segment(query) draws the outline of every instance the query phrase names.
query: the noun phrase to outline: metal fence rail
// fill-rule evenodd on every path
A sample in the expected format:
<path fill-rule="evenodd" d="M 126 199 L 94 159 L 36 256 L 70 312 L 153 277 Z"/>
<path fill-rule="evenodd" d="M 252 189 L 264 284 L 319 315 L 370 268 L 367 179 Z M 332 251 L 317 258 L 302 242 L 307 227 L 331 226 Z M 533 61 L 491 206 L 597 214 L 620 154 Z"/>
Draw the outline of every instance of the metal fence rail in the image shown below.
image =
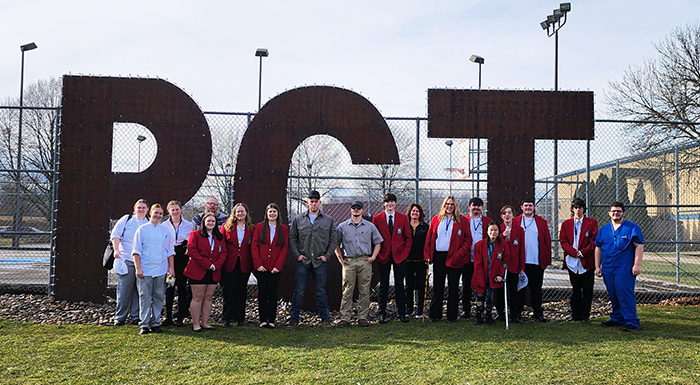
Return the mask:
<path fill-rule="evenodd" d="M 641 275 L 638 280 L 637 291 L 640 301 L 655 301 L 661 298 L 700 294 L 700 185 L 693 161 L 700 156 L 700 149 L 694 144 L 686 144 L 645 154 L 629 154 L 619 140 L 622 126 L 642 122 L 600 121 L 596 123 L 596 141 L 558 141 L 557 174 L 552 173 L 555 155 L 553 140 L 536 141 L 535 165 L 537 212 L 548 221 L 553 240 L 554 263 L 545 272 L 544 295 L 549 301 L 568 298 L 570 287 L 566 271 L 561 270 L 562 252 L 558 244 L 559 225 L 571 215 L 569 205 L 572 198 L 581 197 L 588 202 L 588 214 L 602 225 L 608 222 L 607 205 L 615 199 L 628 204 L 627 218 L 641 225 L 647 241 Z M 349 218 L 349 201 L 360 200 L 365 203 L 365 214 L 373 215 L 383 210 L 382 197 L 387 191 L 398 195 L 398 211 L 404 211 L 411 202 L 421 202 L 429 218 L 437 213 L 445 196 L 456 195 L 463 215 L 468 214 L 467 201 L 477 195 L 486 201 L 486 216 L 497 217 L 500 208 L 488 206 L 486 157 L 489 141 L 463 138 L 441 139 L 428 138 L 426 118 L 386 118 L 398 147 L 401 165 L 353 165 L 345 148 L 334 138 L 322 135 L 311 137 L 300 144 L 292 158 L 287 187 L 287 205 L 290 217 L 304 210 L 304 199 L 309 189 L 319 190 L 323 196 L 323 209 L 338 221 Z M 59 109 L 24 107 L 23 123 L 22 162 L 18 158 L 18 107 L 0 107 L 0 237 L 0 291 L 50 292 L 56 182 L 61 178 L 56 174 Z M 249 113 L 206 112 L 206 117 L 212 134 L 213 154 L 208 177 L 196 195 L 183 208 L 183 217 L 190 219 L 203 209 L 206 197 L 217 196 L 222 210 L 229 213 L 236 199 L 234 176 L 240 142 L 254 114 Z M 114 124 L 112 171 L 117 172 L 141 172 L 153 162 L 159 145 L 146 127 L 132 123 Z M 596 297 L 607 297 L 602 280 L 596 279 Z M 113 286 L 117 281 L 110 275 L 109 285 Z M 123 207 L 124 214 L 132 208 Z M 517 208 L 520 202 L 510 202 Z"/>

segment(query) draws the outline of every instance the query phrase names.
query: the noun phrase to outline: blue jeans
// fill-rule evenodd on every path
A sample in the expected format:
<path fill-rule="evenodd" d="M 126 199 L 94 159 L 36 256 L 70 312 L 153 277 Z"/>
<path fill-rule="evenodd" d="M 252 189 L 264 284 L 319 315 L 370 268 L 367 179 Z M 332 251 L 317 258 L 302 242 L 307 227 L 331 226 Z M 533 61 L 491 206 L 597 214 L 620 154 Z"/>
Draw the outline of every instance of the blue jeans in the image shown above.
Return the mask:
<path fill-rule="evenodd" d="M 138 290 L 138 295 L 140 307 L 140 319 L 139 328 L 160 326 L 160 318 L 164 303 L 165 287 L 165 274 L 158 276 L 146 276 L 143 278 L 137 278 L 136 282 Z"/>
<path fill-rule="evenodd" d="M 114 322 L 125 322 L 129 313 L 133 321 L 139 319 L 139 301 L 136 284 L 135 266 L 132 261 L 125 260 L 128 270 L 127 274 L 122 275 L 118 274 L 117 291 L 117 298 L 116 313 L 114 317 Z"/>
<path fill-rule="evenodd" d="M 309 276 L 312 275 L 314 281 L 317 304 L 320 318 L 325 321 L 330 319 L 328 303 L 326 292 L 327 263 L 323 263 L 320 267 L 314 268 L 311 266 L 307 267 L 300 261 L 296 261 L 296 267 L 294 289 L 291 312 L 291 321 L 298 322 L 303 301 L 305 289 Z"/>

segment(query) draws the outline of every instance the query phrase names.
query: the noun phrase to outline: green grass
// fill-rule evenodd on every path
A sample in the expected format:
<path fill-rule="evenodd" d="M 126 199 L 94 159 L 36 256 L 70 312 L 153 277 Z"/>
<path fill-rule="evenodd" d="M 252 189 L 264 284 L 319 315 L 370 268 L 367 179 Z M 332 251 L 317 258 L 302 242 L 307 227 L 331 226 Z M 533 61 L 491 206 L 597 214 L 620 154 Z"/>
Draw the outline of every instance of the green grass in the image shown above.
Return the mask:
<path fill-rule="evenodd" d="M 167 328 L 165 334 L 140 336 L 136 326 L 112 327 L 86 326 L 44 326 L 0 320 L 0 384 L 58 383 L 189 383 L 202 384 L 253 383 L 424 384 L 484 383 L 523 384 L 604 384 L 700 383 L 700 307 L 639 306 L 642 330 L 636 333 L 623 333 L 619 328 L 604 329 L 596 322 L 589 325 L 578 323 L 512 325 L 508 332 L 501 323 L 497 327 L 475 326 L 466 320 L 453 324 L 390 323 L 361 329 L 356 327 L 326 331 L 319 328 L 301 328 L 291 333 L 283 329 L 261 330 L 253 326 L 195 334 L 187 328 Z"/>
<path fill-rule="evenodd" d="M 642 260 L 642 277 L 659 280 L 667 282 L 676 283 L 676 271 L 675 258 L 671 263 L 667 261 L 649 260 Z M 700 286 L 700 265 L 681 262 L 680 269 L 681 284 L 696 286 Z"/>

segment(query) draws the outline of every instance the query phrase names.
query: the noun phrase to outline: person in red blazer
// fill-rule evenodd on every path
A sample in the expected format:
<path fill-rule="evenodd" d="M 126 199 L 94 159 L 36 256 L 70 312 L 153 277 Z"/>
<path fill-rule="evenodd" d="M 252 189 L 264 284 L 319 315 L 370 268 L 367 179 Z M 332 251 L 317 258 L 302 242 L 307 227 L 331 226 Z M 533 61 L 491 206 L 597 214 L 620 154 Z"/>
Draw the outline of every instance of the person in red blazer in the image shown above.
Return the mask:
<path fill-rule="evenodd" d="M 190 311 L 193 322 L 193 331 L 198 332 L 205 330 L 214 330 L 215 328 L 209 325 L 208 321 L 212 305 L 212 296 L 221 277 L 221 269 L 226 259 L 227 251 L 224 238 L 217 228 L 216 217 L 213 213 L 208 213 L 203 216 L 200 229 L 191 232 L 188 241 L 188 251 L 190 259 L 184 271 L 184 275 L 188 277 L 192 293 Z"/>
<path fill-rule="evenodd" d="M 470 260 L 471 237 L 470 232 L 466 225 L 466 219 L 460 215 L 458 204 L 454 196 L 447 196 L 443 202 L 440 213 L 432 218 L 428 231 L 424 252 L 424 259 L 433 265 L 434 282 L 432 299 L 430 307 L 429 318 L 430 323 L 436 322 L 442 318 L 445 278 L 447 277 L 449 289 L 447 311 L 447 323 L 453 323 L 457 320 L 459 303 L 459 282 L 461 270 L 466 262 Z"/>
<path fill-rule="evenodd" d="M 515 209 L 509 205 L 504 205 L 499 212 L 503 222 L 500 227 L 502 232 L 501 235 L 507 243 L 509 247 L 509 253 L 508 272 L 506 279 L 508 289 L 510 317 L 512 323 L 523 324 L 520 313 L 522 306 L 519 302 L 517 285 L 518 285 L 520 271 L 524 272 L 525 266 L 525 257 L 524 232 L 522 227 L 518 226 L 513 226 L 514 213 Z M 503 307 L 504 299 L 499 293 L 504 293 L 501 291 L 496 291 L 496 308 Z"/>
<path fill-rule="evenodd" d="M 222 326 L 228 329 L 232 320 L 237 322 L 237 326 L 244 326 L 248 283 L 253 267 L 251 248 L 254 228 L 247 205 L 243 203 L 236 203 L 229 218 L 221 227 L 221 231 L 226 241 L 228 253 L 222 272 L 223 305 Z"/>
<path fill-rule="evenodd" d="M 586 204 L 581 198 L 575 198 L 571 203 L 571 210 L 574 216 L 562 223 L 559 236 L 561 245 L 564 252 L 564 257 L 562 269 L 567 269 L 573 289 L 570 302 L 572 315 L 567 321 L 581 321 L 585 323 L 590 323 L 590 312 L 594 286 L 595 260 L 595 241 L 598 231 L 598 222 L 594 219 L 584 216 L 586 209 Z"/>
<path fill-rule="evenodd" d="M 535 204 L 533 198 L 526 198 L 521 203 L 522 214 L 515 218 L 514 217 L 513 226 L 522 227 L 525 234 L 524 240 L 525 248 L 525 273 L 528 279 L 528 286 L 530 290 L 533 315 L 536 320 L 542 322 L 546 322 L 549 320 L 543 315 L 542 302 L 542 288 L 544 273 L 547 266 L 551 264 L 551 237 L 546 220 L 534 213 L 535 209 Z M 519 304 L 524 304 L 525 292 L 520 292 Z"/>
<path fill-rule="evenodd" d="M 280 210 L 277 204 L 271 202 L 266 208 L 264 221 L 256 225 L 253 237 L 252 250 L 252 256 L 255 269 L 254 274 L 258 282 L 258 308 L 261 328 L 275 328 L 278 298 L 278 290 L 281 272 L 288 254 L 288 227 L 278 222 L 278 218 Z"/>
<path fill-rule="evenodd" d="M 509 247 L 507 243 L 500 235 L 500 228 L 497 224 L 492 222 L 487 228 L 487 237 L 476 244 L 474 255 L 474 272 L 471 284 L 471 288 L 477 293 L 476 298 L 476 310 L 475 325 L 479 325 L 483 323 L 482 315 L 486 309 L 485 317 L 486 321 L 490 326 L 496 324 L 492 317 L 492 312 L 494 295 L 494 291 L 503 287 L 503 279 L 509 259 Z"/>
<path fill-rule="evenodd" d="M 412 240 L 411 229 L 407 215 L 395 211 L 397 196 L 388 192 L 384 197 L 383 202 L 385 210 L 372 218 L 372 222 L 378 230 L 384 240 L 381 244 L 381 248 L 377 258 L 380 272 L 380 289 L 378 305 L 379 311 L 379 323 L 387 323 L 386 309 L 388 298 L 389 277 L 392 266 L 394 270 L 394 279 L 395 295 L 398 317 L 403 322 L 410 322 L 406 314 L 406 307 L 404 283 L 406 272 L 406 259 L 411 250 Z"/>
<path fill-rule="evenodd" d="M 462 311 L 459 318 L 469 318 L 471 310 L 471 303 L 472 295 L 471 282 L 474 269 L 473 263 L 474 259 L 474 249 L 477 242 L 487 238 L 487 230 L 488 224 L 492 222 L 491 218 L 483 216 L 483 207 L 484 203 L 481 198 L 475 197 L 470 199 L 468 205 L 470 214 L 466 216 L 467 223 L 472 239 L 471 250 L 471 258 L 465 265 L 462 270 Z"/>

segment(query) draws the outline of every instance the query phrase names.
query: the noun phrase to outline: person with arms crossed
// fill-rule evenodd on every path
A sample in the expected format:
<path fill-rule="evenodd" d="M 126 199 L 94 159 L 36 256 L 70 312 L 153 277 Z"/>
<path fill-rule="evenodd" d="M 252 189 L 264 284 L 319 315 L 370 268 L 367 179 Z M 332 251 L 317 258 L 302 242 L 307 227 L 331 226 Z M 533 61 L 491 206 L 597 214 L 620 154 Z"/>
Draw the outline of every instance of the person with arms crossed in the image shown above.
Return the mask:
<path fill-rule="evenodd" d="M 624 203 L 614 202 L 610 205 L 608 213 L 612 221 L 600 229 L 595 242 L 595 269 L 597 277 L 603 277 L 611 301 L 612 309 L 609 321 L 600 323 L 605 327 L 623 326 L 623 331 L 630 332 L 637 331 L 641 325 L 636 313 L 636 302 L 634 290 L 636 278 L 641 272 L 641 265 L 643 257 L 644 239 L 641 230 L 637 224 L 624 219 L 625 213 Z"/>
<path fill-rule="evenodd" d="M 320 211 L 321 201 L 319 192 L 315 190 L 310 190 L 307 201 L 308 210 L 294 218 L 289 230 L 289 245 L 292 255 L 296 260 L 294 290 L 289 322 L 286 330 L 295 330 L 299 325 L 300 310 L 303 304 L 304 292 L 309 276 L 313 276 L 317 304 L 324 329 L 331 329 L 330 316 L 326 291 L 327 263 L 330 257 L 335 254 L 337 243 L 334 227 L 334 219 Z"/>
<path fill-rule="evenodd" d="M 548 227 L 547 221 L 534 213 L 535 209 L 534 200 L 530 198 L 522 200 L 521 205 L 522 214 L 513 220 L 513 226 L 517 226 L 522 227 L 524 233 L 525 255 L 525 270 L 528 280 L 528 286 L 530 289 L 531 304 L 533 309 L 533 318 L 541 322 L 546 322 L 549 320 L 543 315 L 542 302 L 542 287 L 545 268 L 551 264 L 551 236 Z M 524 304 L 524 298 L 525 292 L 522 290 L 518 301 L 520 305 Z"/>
<path fill-rule="evenodd" d="M 375 225 L 363 218 L 363 204 L 359 200 L 351 204 L 351 218 L 337 226 L 338 246 L 335 251 L 337 257 L 342 267 L 342 285 L 343 289 L 340 310 L 341 319 L 336 326 L 341 328 L 349 326 L 351 321 L 354 290 L 356 281 L 359 294 L 357 311 L 359 326 L 369 326 L 368 318 L 370 301 L 370 290 L 372 274 L 372 262 L 378 257 L 383 239 Z"/>
<path fill-rule="evenodd" d="M 373 217 L 372 222 L 376 227 L 384 240 L 381 244 L 381 249 L 377 259 L 379 263 L 380 277 L 380 289 L 378 305 L 379 313 L 379 323 L 383 324 L 387 322 L 386 310 L 388 298 L 389 279 L 392 266 L 394 271 L 394 282 L 396 302 L 398 317 L 402 322 L 409 322 L 406 312 L 404 281 L 406 272 L 406 259 L 411 249 L 412 239 L 407 215 L 395 211 L 397 196 L 391 193 L 386 193 L 383 200 L 385 211 Z"/>
<path fill-rule="evenodd" d="M 581 321 L 585 323 L 590 323 L 590 314 L 594 285 L 595 261 L 595 241 L 598 231 L 598 222 L 594 219 L 585 216 L 586 204 L 581 198 L 575 198 L 571 203 L 571 210 L 575 216 L 562 223 L 559 237 L 561 246 L 564 251 L 564 256 L 562 269 L 567 269 L 572 287 L 572 293 L 570 301 L 572 316 L 566 321 Z"/>

